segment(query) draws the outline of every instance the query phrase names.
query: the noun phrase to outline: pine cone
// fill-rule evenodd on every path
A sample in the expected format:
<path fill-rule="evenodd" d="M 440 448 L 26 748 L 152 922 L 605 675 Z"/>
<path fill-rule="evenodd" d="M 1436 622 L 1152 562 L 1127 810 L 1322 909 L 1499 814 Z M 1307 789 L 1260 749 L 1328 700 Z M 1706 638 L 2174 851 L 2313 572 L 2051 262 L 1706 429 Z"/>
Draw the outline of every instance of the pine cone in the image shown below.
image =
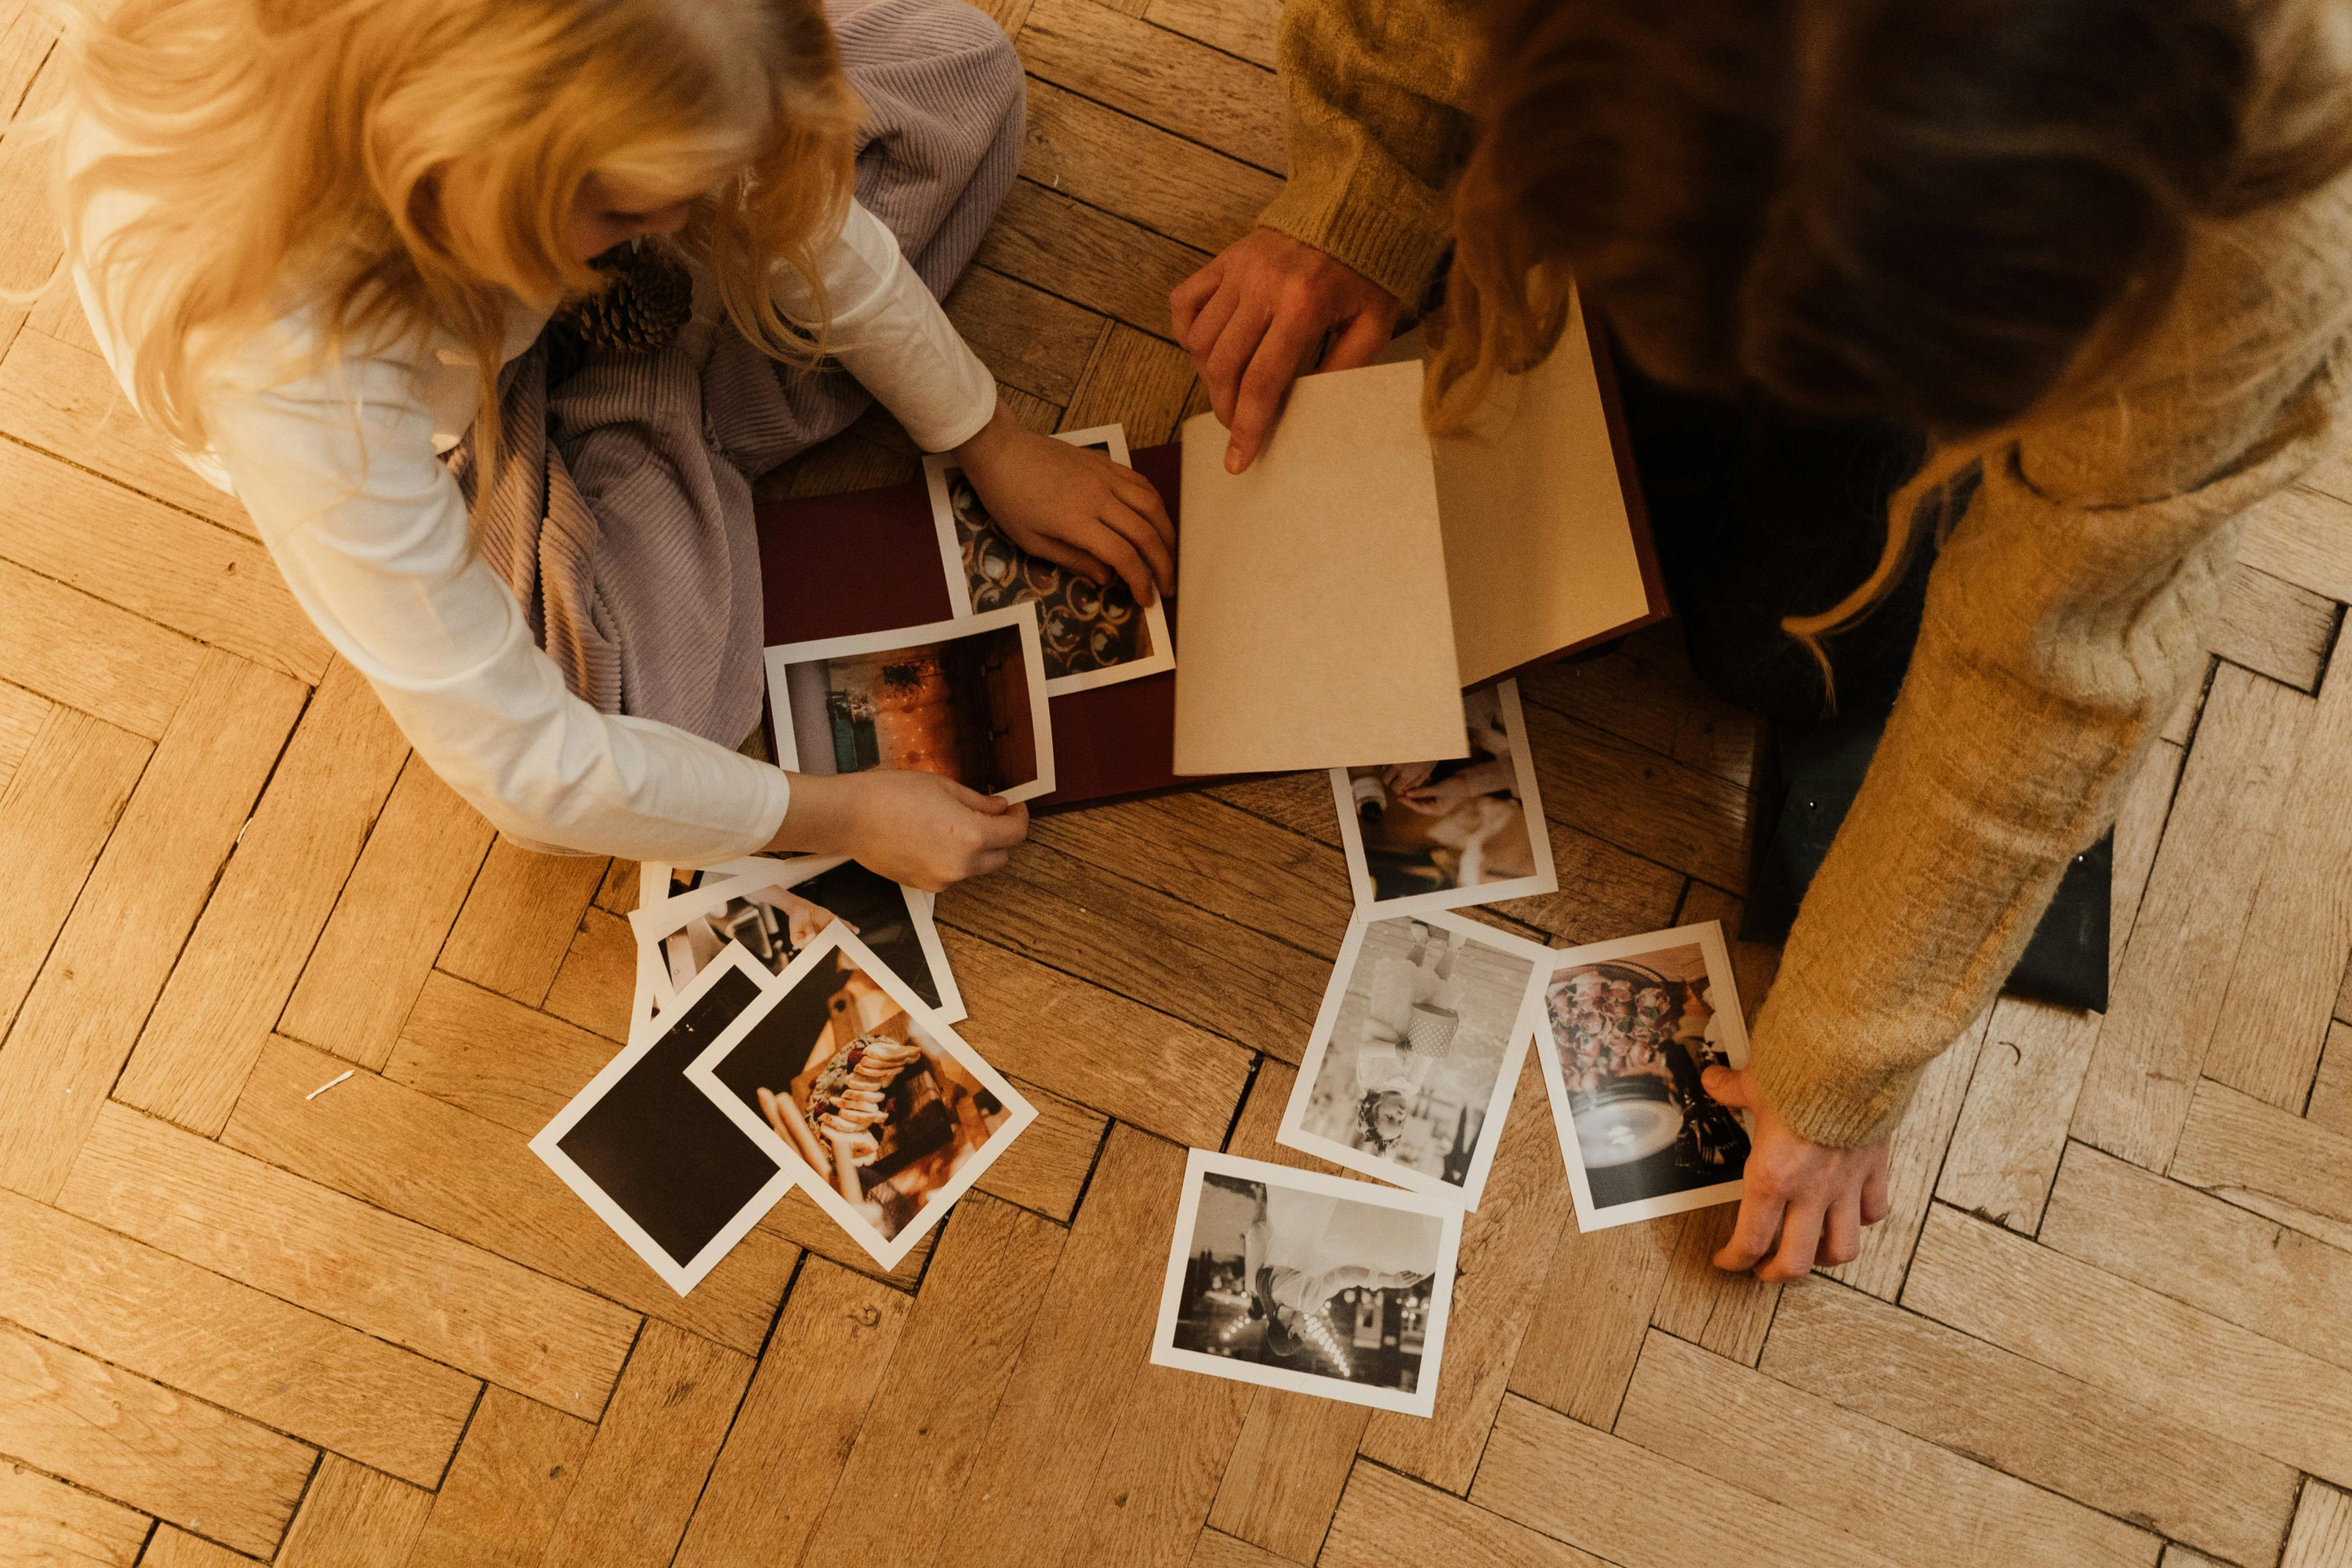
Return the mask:
<path fill-rule="evenodd" d="M 581 350 L 605 350 L 644 354 L 667 347 L 691 316 L 692 280 L 683 264 L 652 246 L 634 242 L 597 257 L 591 264 L 611 279 L 603 291 L 564 306 L 551 321 L 551 329 L 572 340 Z"/>

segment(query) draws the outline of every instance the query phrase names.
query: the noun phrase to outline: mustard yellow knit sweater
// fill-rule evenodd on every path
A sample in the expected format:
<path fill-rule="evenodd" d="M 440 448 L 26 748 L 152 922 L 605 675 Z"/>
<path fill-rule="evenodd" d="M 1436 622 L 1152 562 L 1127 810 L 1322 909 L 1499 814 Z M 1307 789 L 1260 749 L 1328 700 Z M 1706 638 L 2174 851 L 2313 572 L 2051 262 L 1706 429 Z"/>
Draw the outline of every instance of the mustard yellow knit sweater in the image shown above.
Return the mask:
<path fill-rule="evenodd" d="M 2107 829 L 2128 782 L 2202 665 L 2245 510 L 2308 468 L 2339 433 L 2352 368 L 2352 178 L 2197 239 L 2180 293 L 2124 386 L 2095 412 L 2039 426 L 1985 459 L 1982 489 L 1938 556 L 1911 669 L 1862 792 L 1807 896 L 1754 1035 L 1752 1063 L 1775 1107 L 1801 1133 L 1827 1145 L 1867 1143 L 1892 1130 L 1921 1070 L 1982 1012 L 2021 952 L 2069 859 Z M 1447 185 L 1472 139 L 1473 46 L 1465 8 L 1451 0 L 1289 0 L 1279 36 L 1292 163 L 1289 182 L 1262 221 L 1334 254 L 1410 303 L 1425 291 L 1448 240 Z"/>

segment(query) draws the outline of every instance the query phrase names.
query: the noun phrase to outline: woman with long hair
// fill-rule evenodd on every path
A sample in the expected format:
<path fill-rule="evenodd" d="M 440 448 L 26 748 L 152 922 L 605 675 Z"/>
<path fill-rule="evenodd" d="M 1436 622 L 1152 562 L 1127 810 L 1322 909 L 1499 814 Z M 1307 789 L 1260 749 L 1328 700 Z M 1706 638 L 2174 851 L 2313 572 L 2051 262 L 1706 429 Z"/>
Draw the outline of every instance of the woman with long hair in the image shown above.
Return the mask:
<path fill-rule="evenodd" d="M 1805 899 L 1755 1031 L 1750 1071 L 1709 1070 L 1708 1091 L 1753 1113 L 1756 1134 L 1738 1226 L 1717 1262 L 1777 1279 L 1850 1258 L 1887 1205 L 1887 1140 L 1922 1069 L 1979 1014 L 2016 962 L 2071 858 L 2095 842 L 2201 666 L 2244 511 L 2304 470 L 2342 430 L 2352 327 L 2352 148 L 2343 0 L 1491 0 L 1487 5 L 1291 0 L 1279 35 L 1292 140 L 1292 177 L 1258 227 L 1175 290 L 1174 320 L 1233 435 L 1228 467 L 1248 464 L 1293 374 L 1327 341 L 1326 368 L 1363 363 L 1446 268 L 1427 405 L 1436 426 L 1460 418 L 1493 378 L 1542 359 L 1580 292 L 1619 350 L 1628 426 L 1669 590 L 1699 674 L 1738 702 L 1787 721 L 1885 715 L 1867 778 Z"/>
<path fill-rule="evenodd" d="M 1026 829 L 1024 809 L 923 773 L 793 776 L 740 752 L 761 712 L 762 616 L 751 480 L 881 401 L 925 448 L 949 450 L 1023 546 L 1103 580 L 1116 569 L 1144 601 L 1172 578 L 1171 529 L 1150 484 L 1104 458 L 1022 429 L 939 305 L 1012 181 L 1023 136 L 1022 67 L 992 21 L 947 0 L 122 0 L 65 16 L 57 188 L 68 265 L 93 331 L 132 403 L 201 473 L 239 497 L 296 596 L 336 650 L 367 678 L 423 759 L 507 835 L 533 847 L 699 866 L 764 849 L 840 853 L 925 889 L 993 867 Z"/>

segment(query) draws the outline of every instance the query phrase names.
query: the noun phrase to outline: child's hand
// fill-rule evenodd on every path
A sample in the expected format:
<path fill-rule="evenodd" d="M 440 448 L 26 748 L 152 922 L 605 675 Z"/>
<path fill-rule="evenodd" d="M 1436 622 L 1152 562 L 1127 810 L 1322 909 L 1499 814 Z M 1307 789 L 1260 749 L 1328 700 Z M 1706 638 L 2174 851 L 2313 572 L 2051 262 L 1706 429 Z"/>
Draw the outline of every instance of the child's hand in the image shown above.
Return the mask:
<path fill-rule="evenodd" d="M 1001 404 L 987 426 L 954 454 L 999 528 L 1022 549 L 1106 586 L 1114 574 L 1123 580 L 1139 605 L 1150 605 L 1158 593 L 1172 593 L 1175 587 L 1174 530 L 1160 497 L 1149 479 L 1101 453 L 1037 434 L 1019 425 Z"/>
<path fill-rule="evenodd" d="M 844 775 L 793 774 L 791 803 L 770 853 L 846 854 L 887 879 L 930 891 L 1003 866 L 1012 847 L 1025 837 L 1029 819 L 1025 806 L 982 795 L 938 774 L 907 770 L 877 769 Z"/>

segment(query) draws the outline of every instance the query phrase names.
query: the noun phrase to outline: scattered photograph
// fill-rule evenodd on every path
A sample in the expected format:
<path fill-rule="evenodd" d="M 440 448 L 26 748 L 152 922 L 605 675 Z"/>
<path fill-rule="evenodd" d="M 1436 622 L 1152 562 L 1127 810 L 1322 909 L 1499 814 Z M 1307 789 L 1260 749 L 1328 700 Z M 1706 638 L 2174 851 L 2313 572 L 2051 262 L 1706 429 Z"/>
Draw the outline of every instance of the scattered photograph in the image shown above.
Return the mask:
<path fill-rule="evenodd" d="M 929 901 L 842 856 L 757 861 L 755 870 L 677 893 L 630 916 L 640 946 L 656 952 L 655 1005 L 661 1009 L 731 942 L 739 942 L 772 973 L 780 973 L 827 924 L 840 919 L 930 1009 L 950 1023 L 967 1016 L 937 933 Z"/>
<path fill-rule="evenodd" d="M 769 647 L 765 656 L 781 767 L 795 772 L 833 774 L 882 767 L 931 772 L 1016 803 L 1052 792 L 1054 781 L 1052 741 L 1035 604 L 1024 603 L 958 620 L 893 631 Z"/>
<path fill-rule="evenodd" d="M 1750 1142 L 1738 1113 L 1706 1094 L 1700 1076 L 1709 1065 L 1745 1067 L 1748 1045 L 1720 923 L 1709 922 L 1552 953 L 1543 984 L 1543 1013 L 1538 1045 L 1581 1229 L 1590 1230 L 1738 1200 Z"/>
<path fill-rule="evenodd" d="M 623 1050 L 530 1142 L 530 1149 L 681 1296 L 689 1292 L 795 1183 L 795 1169 L 743 1132 L 685 1078 L 687 1064 L 771 994 L 777 981 L 738 946 L 706 966 L 661 1020 Z"/>
<path fill-rule="evenodd" d="M 1378 914 L 1423 912 L 1556 891 L 1558 886 L 1517 685 L 1507 680 L 1464 696 L 1466 756 L 1444 761 L 1337 768 L 1330 773 L 1357 909 Z"/>
<path fill-rule="evenodd" d="M 1475 1209 L 1543 1004 L 1541 984 L 1557 953 L 1534 942 L 1458 915 L 1433 913 L 1354 919 L 1341 949 L 1277 1135 L 1279 1142 L 1357 1172 Z"/>
<path fill-rule="evenodd" d="M 1458 1205 L 1411 1193 L 1194 1148 L 1188 1162 L 1151 1357 L 1152 1363 L 1423 1416 L 1433 1413 L 1463 1217 Z"/>
<path fill-rule="evenodd" d="M 759 1000 L 688 1064 L 685 1076 L 737 1126 L 799 1174 L 803 1188 L 885 1268 L 894 1268 L 1034 1117 L 1034 1109 L 837 921 L 823 929 Z"/>
<path fill-rule="evenodd" d="M 970 616 L 1025 602 L 1035 604 L 1047 689 L 1054 696 L 1139 678 L 1174 668 L 1172 644 L 1161 602 L 1143 608 L 1116 576 L 1105 586 L 1023 550 L 1000 530 L 959 466 L 950 458 L 933 457 L 926 460 L 927 481 L 947 581 L 960 615 Z M 1131 466 L 1122 427 L 1111 426 L 1060 435 L 1059 439 L 1105 453 L 1122 466 Z"/>

